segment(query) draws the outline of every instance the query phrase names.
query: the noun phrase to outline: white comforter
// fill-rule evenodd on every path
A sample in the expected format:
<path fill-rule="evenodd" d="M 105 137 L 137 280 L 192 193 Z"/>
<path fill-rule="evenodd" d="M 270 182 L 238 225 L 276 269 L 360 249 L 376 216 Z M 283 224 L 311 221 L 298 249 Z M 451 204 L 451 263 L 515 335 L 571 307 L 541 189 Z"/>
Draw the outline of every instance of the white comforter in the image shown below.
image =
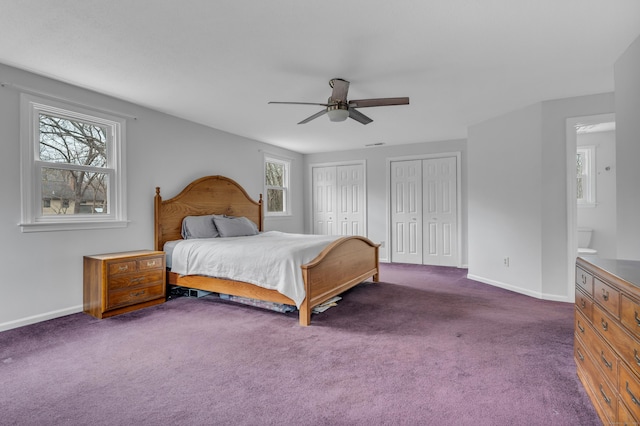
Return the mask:
<path fill-rule="evenodd" d="M 339 238 L 338 236 L 293 234 L 276 231 L 269 231 L 252 236 L 225 238 L 191 239 L 178 242 L 173 250 L 171 265 L 171 271 L 183 275 L 203 275 L 246 282 L 277 291 L 293 300 L 298 308 L 305 298 L 304 284 L 300 267 L 314 259 L 328 244 Z"/>

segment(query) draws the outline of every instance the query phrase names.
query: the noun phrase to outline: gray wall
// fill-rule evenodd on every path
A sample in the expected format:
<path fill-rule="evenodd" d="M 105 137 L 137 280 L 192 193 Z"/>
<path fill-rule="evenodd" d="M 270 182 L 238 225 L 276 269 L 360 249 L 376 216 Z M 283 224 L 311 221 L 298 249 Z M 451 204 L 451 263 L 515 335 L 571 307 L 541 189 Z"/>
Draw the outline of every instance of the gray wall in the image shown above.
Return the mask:
<path fill-rule="evenodd" d="M 303 232 L 303 162 L 302 155 L 196 124 L 0 64 L 0 81 L 42 92 L 96 107 L 136 116 L 137 120 L 127 120 L 127 200 L 129 225 L 122 229 L 52 232 L 21 233 L 18 224 L 20 220 L 20 166 L 19 91 L 10 87 L 0 88 L 0 136 L 4 150 L 0 160 L 0 185 L 3 202 L 0 207 L 0 232 L 2 243 L 3 278 L 0 282 L 0 331 L 6 329 L 82 310 L 82 255 L 148 248 L 153 246 L 153 199 L 156 186 L 160 186 L 165 199 L 175 195 L 192 180 L 206 175 L 221 174 L 236 180 L 256 199 L 263 190 L 263 150 L 292 159 L 293 216 L 285 219 L 265 219 L 265 228 L 293 232 Z"/>
<path fill-rule="evenodd" d="M 617 208 L 618 245 L 618 257 L 622 258 L 640 260 L 640 220 L 638 220 L 640 209 L 640 168 L 638 164 L 640 159 L 640 36 L 631 45 L 614 66 L 616 90 L 615 98 L 616 118 Z"/>

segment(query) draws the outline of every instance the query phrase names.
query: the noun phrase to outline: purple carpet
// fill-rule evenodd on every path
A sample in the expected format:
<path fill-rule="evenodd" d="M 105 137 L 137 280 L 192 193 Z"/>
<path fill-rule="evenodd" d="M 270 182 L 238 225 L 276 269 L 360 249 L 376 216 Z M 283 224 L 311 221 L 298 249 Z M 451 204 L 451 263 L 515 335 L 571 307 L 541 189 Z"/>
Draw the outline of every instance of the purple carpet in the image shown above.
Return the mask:
<path fill-rule="evenodd" d="M 594 425 L 601 424 L 575 373 L 573 357 L 573 305 L 530 298 L 466 279 L 466 270 L 451 268 L 382 264 L 381 283 L 361 285 L 344 294 L 339 305 L 312 317 L 311 327 L 299 327 L 295 314 L 283 314 L 228 302 L 212 296 L 201 298 L 178 298 L 161 305 L 100 321 L 81 313 L 0 333 L 0 425 L 459 425 Z"/>

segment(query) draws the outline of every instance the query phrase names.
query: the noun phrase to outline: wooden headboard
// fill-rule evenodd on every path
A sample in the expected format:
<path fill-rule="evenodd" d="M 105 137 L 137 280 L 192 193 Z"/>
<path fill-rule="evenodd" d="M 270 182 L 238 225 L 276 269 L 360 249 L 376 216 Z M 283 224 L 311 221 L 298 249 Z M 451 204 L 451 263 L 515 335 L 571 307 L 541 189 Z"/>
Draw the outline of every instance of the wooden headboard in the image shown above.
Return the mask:
<path fill-rule="evenodd" d="M 254 201 L 238 183 L 229 178 L 217 175 L 203 177 L 192 182 L 183 189 L 178 195 L 173 198 L 163 201 L 160 195 L 160 187 L 156 187 L 156 191 L 154 203 L 154 244 L 155 250 L 163 251 L 164 242 L 181 239 L 182 221 L 184 217 L 211 214 L 223 214 L 231 216 L 244 216 L 256 223 L 259 230 L 263 231 L 262 210 L 262 194 L 260 194 L 259 201 Z"/>

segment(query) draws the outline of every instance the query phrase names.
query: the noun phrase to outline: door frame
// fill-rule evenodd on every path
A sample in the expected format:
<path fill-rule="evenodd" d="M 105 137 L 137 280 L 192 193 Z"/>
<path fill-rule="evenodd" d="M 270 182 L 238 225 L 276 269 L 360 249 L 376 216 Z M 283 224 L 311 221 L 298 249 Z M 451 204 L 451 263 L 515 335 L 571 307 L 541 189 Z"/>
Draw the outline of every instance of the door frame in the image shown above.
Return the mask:
<path fill-rule="evenodd" d="M 368 194 L 367 187 L 367 169 L 366 160 L 355 160 L 351 161 L 324 162 L 320 163 L 310 163 L 307 170 L 308 176 L 308 193 L 311 194 L 308 206 L 310 214 L 310 222 L 307 228 L 307 233 L 313 233 L 313 219 L 314 215 L 313 206 L 313 199 L 314 195 L 313 188 L 313 168 L 338 166 L 361 165 L 363 168 L 363 206 L 365 210 L 363 221 L 363 227 L 365 235 L 368 239 L 368 202 L 367 198 Z"/>
<path fill-rule="evenodd" d="M 578 245 L 577 240 L 577 209 L 576 192 L 577 188 L 576 175 L 576 162 L 577 140 L 576 125 L 616 122 L 615 113 L 604 113 L 592 115 L 566 118 L 566 151 L 567 207 L 567 272 L 568 280 L 567 284 L 568 288 L 569 302 L 575 302 L 575 265 L 577 254 Z"/>
<path fill-rule="evenodd" d="M 457 235 L 457 256 L 456 267 L 461 268 L 462 264 L 462 196 L 461 155 L 461 151 L 447 152 L 428 154 L 420 154 L 407 156 L 391 157 L 386 157 L 386 218 L 385 216 L 387 240 L 389 245 L 385 251 L 385 258 L 381 258 L 380 261 L 387 262 L 391 262 L 391 224 L 391 210 L 392 206 L 391 193 L 391 162 L 414 160 L 426 160 L 453 157 L 456 159 L 456 199 L 457 205 L 456 209 Z"/>

